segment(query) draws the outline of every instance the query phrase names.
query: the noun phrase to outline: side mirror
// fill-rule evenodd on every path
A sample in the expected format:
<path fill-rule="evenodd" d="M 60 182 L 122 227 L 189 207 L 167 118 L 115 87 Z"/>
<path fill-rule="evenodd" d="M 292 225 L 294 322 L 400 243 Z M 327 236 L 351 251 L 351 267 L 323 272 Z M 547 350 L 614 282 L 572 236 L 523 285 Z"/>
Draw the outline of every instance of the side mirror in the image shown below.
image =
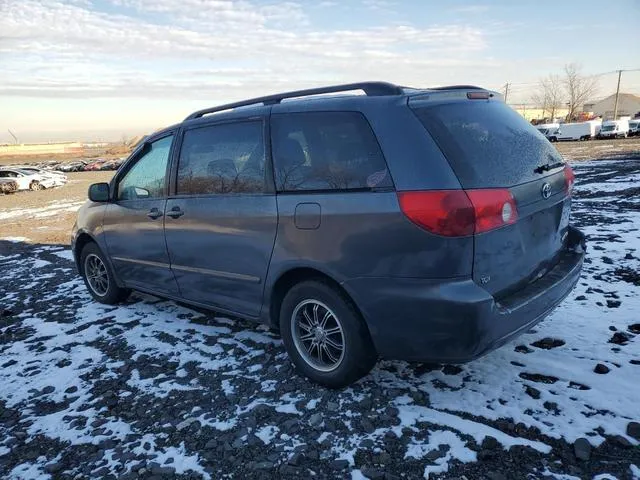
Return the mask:
<path fill-rule="evenodd" d="M 91 185 L 90 186 L 88 192 L 88 196 L 91 201 L 96 202 L 107 202 L 109 199 L 109 183 L 96 183 Z"/>

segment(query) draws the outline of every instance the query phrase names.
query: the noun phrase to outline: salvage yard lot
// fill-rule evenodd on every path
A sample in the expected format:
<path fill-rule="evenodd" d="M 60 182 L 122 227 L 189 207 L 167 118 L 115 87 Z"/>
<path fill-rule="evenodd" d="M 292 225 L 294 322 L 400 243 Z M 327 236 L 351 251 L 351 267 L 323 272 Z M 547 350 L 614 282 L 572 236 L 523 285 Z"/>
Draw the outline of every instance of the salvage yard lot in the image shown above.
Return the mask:
<path fill-rule="evenodd" d="M 68 183 L 62 186 L 51 189 L 36 191 L 20 191 L 13 194 L 0 196 L 0 236 L 28 237 L 32 242 L 50 244 L 68 244 L 77 209 L 86 201 L 88 186 L 92 183 L 109 181 L 113 175 L 114 171 L 98 171 L 96 172 L 76 172 L 66 174 L 68 178 Z"/>
<path fill-rule="evenodd" d="M 588 253 L 581 281 L 567 300 L 542 324 L 505 347 L 467 365 L 430 365 L 383 361 L 364 379 L 343 391 L 328 391 L 295 374 L 278 337 L 262 327 L 199 312 L 153 297 L 135 293 L 124 306 L 110 307 L 94 303 L 74 270 L 67 244 L 70 224 L 62 237 L 41 237 L 36 227 L 72 218 L 75 205 L 83 199 L 88 182 L 107 180 L 109 172 L 75 174 L 68 190 L 33 192 L 0 198 L 0 237 L 15 237 L 0 241 L 0 424 L 0 478 L 135 478 L 139 476 L 161 478 L 386 478 L 526 478 L 591 479 L 605 473 L 619 479 L 640 478 L 640 381 L 640 189 L 640 159 L 575 163 L 577 186 L 572 219 L 588 235 Z M 42 195 L 49 203 L 43 203 L 32 195 Z"/>

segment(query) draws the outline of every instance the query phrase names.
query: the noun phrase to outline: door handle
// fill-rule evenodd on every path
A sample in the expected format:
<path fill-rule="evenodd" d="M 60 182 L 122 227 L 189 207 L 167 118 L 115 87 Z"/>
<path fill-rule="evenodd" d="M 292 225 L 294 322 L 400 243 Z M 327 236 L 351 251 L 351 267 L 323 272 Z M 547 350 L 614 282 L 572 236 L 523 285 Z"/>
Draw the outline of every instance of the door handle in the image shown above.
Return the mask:
<path fill-rule="evenodd" d="M 160 210 L 156 208 L 152 208 L 147 214 L 148 217 L 155 220 L 156 219 L 162 216 L 163 216 L 163 214 Z"/>
<path fill-rule="evenodd" d="M 181 210 L 179 206 L 174 206 L 170 211 L 166 213 L 166 215 L 174 219 L 184 215 L 184 211 Z"/>

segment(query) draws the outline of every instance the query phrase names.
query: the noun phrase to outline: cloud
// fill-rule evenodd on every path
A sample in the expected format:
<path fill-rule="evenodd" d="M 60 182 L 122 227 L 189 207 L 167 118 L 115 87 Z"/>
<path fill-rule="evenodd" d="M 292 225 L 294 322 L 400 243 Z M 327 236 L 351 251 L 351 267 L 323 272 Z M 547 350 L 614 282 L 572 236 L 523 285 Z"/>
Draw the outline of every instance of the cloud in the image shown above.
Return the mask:
<path fill-rule="evenodd" d="M 0 0 L 1 59 L 4 68 L 0 70 L 0 95 L 42 97 L 142 97 L 237 98 L 289 88 L 366 79 L 386 79 L 404 83 L 435 83 L 438 69 L 475 65 L 486 68 L 497 63 L 482 57 L 487 48 L 485 31 L 461 24 L 420 27 L 398 23 L 350 29 L 315 29 L 309 12 L 296 2 L 283 2 L 266 5 L 247 1 L 155 0 L 112 0 L 111 8 L 100 10 L 87 0 L 72 1 Z M 366 0 L 373 9 L 390 3 L 380 0 Z"/>
<path fill-rule="evenodd" d="M 482 13 L 487 11 L 491 8 L 487 5 L 469 5 L 467 6 L 457 7 L 451 10 L 455 13 L 468 14 L 473 14 Z"/>
<path fill-rule="evenodd" d="M 383 11 L 389 11 L 398 4 L 397 2 L 388 0 L 362 0 L 362 4 L 366 7 L 372 10 Z"/>

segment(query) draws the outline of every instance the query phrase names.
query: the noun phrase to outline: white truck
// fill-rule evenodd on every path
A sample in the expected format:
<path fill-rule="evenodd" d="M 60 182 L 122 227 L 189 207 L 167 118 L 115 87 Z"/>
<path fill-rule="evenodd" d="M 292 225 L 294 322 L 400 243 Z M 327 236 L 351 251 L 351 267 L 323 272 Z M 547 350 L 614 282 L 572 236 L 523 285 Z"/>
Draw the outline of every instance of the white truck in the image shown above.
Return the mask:
<path fill-rule="evenodd" d="M 636 118 L 636 119 L 629 120 L 629 131 L 628 136 L 640 136 L 640 118 Z"/>
<path fill-rule="evenodd" d="M 596 137 L 601 132 L 601 123 L 595 120 L 585 122 L 560 124 L 558 129 L 547 134 L 547 138 L 551 141 L 559 141 L 590 140 Z"/>
<path fill-rule="evenodd" d="M 626 138 L 629 133 L 629 119 L 620 119 L 618 120 L 610 120 L 603 122 L 599 137 L 602 138 Z"/>
<path fill-rule="evenodd" d="M 541 124 L 537 125 L 536 126 L 535 128 L 548 138 L 549 138 L 549 133 L 555 132 L 559 127 L 561 125 L 558 123 L 549 123 L 545 124 Z"/>

